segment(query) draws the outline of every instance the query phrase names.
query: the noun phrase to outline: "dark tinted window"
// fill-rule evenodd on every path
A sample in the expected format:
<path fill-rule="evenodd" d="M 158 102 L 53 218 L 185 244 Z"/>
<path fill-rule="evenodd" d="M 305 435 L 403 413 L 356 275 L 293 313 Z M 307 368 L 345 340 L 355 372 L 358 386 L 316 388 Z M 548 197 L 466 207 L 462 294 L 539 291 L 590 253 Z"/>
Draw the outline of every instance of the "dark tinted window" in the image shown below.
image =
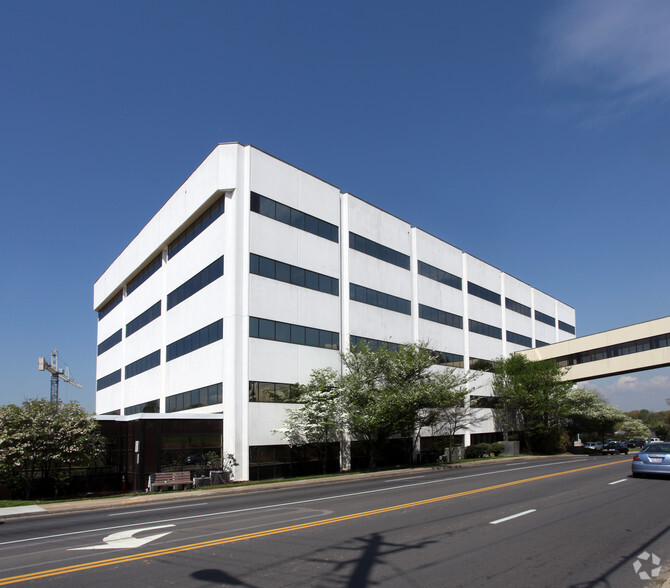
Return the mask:
<path fill-rule="evenodd" d="M 250 254 L 250 273 L 318 291 L 337 296 L 339 295 L 339 279 L 322 274 L 256 255 L 257 254 Z"/>
<path fill-rule="evenodd" d="M 223 320 L 221 319 L 209 325 L 168 345 L 166 355 L 166 361 L 170 361 L 176 358 L 194 351 L 222 339 L 223 337 Z"/>
<path fill-rule="evenodd" d="M 513 311 L 528 317 L 531 317 L 531 308 L 509 298 L 505 298 L 505 304 L 506 308 Z"/>
<path fill-rule="evenodd" d="M 120 304 L 123 298 L 123 292 L 121 289 L 111 300 L 102 307 L 98 313 L 98 320 L 100 320 L 106 316 L 115 308 Z"/>
<path fill-rule="evenodd" d="M 535 319 L 538 321 L 551 326 L 555 327 L 556 323 L 554 318 L 537 310 L 535 312 Z"/>
<path fill-rule="evenodd" d="M 121 369 L 119 369 L 97 380 L 96 390 L 101 390 L 108 387 L 120 382 L 121 380 Z"/>
<path fill-rule="evenodd" d="M 462 290 L 462 282 L 461 278 L 450 273 L 435 267 L 419 260 L 418 263 L 418 273 L 428 278 L 459 290 Z"/>
<path fill-rule="evenodd" d="M 532 345 L 532 340 L 530 337 L 509 331 L 506 331 L 506 337 L 507 341 L 516 344 L 530 348 Z"/>
<path fill-rule="evenodd" d="M 126 326 L 126 337 L 131 335 L 157 318 L 161 316 L 161 304 L 159 300 L 158 302 L 129 322 Z"/>
<path fill-rule="evenodd" d="M 423 319 L 439 323 L 444 325 L 462 329 L 463 327 L 463 320 L 461 316 L 437 309 L 426 305 L 420 304 L 419 307 L 419 317 Z"/>
<path fill-rule="evenodd" d="M 352 283 L 350 285 L 350 299 L 355 301 L 390 310 L 404 314 L 411 315 L 411 305 L 410 301 L 405 299 L 381 292 Z"/>
<path fill-rule="evenodd" d="M 160 350 L 158 350 L 125 366 L 125 379 L 131 378 L 137 375 L 160 365 Z"/>
<path fill-rule="evenodd" d="M 469 331 L 475 333 L 497 339 L 502 339 L 502 329 L 491 325 L 470 319 L 469 322 Z"/>
<path fill-rule="evenodd" d="M 251 211 L 326 239 L 337 243 L 339 240 L 339 230 L 337 226 L 300 211 L 256 193 L 252 191 L 251 196 Z"/>
<path fill-rule="evenodd" d="M 410 269 L 410 257 L 407 255 L 361 236 L 350 232 L 349 239 L 351 248 L 386 262 L 408 270 Z"/>
<path fill-rule="evenodd" d="M 120 329 L 98 345 L 97 354 L 100 355 L 113 347 L 117 344 L 122 341 L 122 330 Z"/>
<path fill-rule="evenodd" d="M 190 297 L 210 284 L 223 275 L 224 267 L 223 255 L 183 284 L 168 294 L 167 301 L 167 309 L 169 310 Z"/>
<path fill-rule="evenodd" d="M 139 274 L 129 281 L 126 287 L 126 295 L 129 295 L 162 267 L 162 254 L 158 254 Z"/>
<path fill-rule="evenodd" d="M 250 317 L 250 337 L 271 340 L 316 347 L 321 347 L 329 349 L 339 349 L 339 333 L 308 327 L 253 317 Z"/>
<path fill-rule="evenodd" d="M 501 295 L 494 292 L 476 284 L 468 281 L 468 293 L 475 296 L 498 305 L 502 304 L 501 303 Z"/>
<path fill-rule="evenodd" d="M 218 218 L 224 214 L 225 204 L 225 195 L 222 195 L 203 213 L 176 238 L 168 245 L 168 259 L 173 257 L 208 227 Z"/>

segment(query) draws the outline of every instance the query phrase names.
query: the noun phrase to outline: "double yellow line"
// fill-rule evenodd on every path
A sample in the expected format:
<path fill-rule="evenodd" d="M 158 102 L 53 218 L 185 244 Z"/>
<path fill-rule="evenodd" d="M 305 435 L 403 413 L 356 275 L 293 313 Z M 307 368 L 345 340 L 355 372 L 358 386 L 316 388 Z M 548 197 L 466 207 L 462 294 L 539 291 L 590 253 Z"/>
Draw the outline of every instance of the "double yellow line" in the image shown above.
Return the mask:
<path fill-rule="evenodd" d="M 554 473 L 476 489 L 442 496 L 398 505 L 305 523 L 203 542 L 102 560 L 22 575 L 0 578 L 0 586 L 88 570 L 106 566 L 115 565 L 193 550 L 211 547 L 312 528 L 316 527 L 425 505 L 513 486 L 613 465 L 624 463 L 619 461 L 615 461 L 607 463 Z"/>

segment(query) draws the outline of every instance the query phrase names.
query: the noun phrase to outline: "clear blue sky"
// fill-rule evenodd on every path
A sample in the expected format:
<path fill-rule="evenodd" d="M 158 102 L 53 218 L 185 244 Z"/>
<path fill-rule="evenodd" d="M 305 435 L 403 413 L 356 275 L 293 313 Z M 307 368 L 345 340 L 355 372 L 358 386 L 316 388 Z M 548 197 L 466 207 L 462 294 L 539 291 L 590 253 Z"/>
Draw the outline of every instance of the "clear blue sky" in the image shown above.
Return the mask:
<path fill-rule="evenodd" d="M 218 142 L 237 141 L 257 147 L 391 212 L 576 308 L 578 336 L 670 315 L 670 275 L 668 271 L 670 200 L 670 2 L 432 1 L 206 1 L 34 2 L 0 3 L 0 199 L 3 220 L 0 300 L 1 404 L 49 394 L 49 377 L 37 371 L 37 358 L 57 348 L 84 390 L 62 384 L 61 395 L 94 410 L 97 317 L 92 308 L 92 284 Z M 623 409 L 664 410 L 670 393 L 669 369 L 591 383 Z"/>

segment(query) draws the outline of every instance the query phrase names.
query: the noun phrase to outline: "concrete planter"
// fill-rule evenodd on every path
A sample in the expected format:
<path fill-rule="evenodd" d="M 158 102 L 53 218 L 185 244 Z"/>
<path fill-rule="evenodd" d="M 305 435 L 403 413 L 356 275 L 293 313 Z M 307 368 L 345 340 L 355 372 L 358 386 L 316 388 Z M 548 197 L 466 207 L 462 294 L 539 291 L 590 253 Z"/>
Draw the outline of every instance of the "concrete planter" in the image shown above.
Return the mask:
<path fill-rule="evenodd" d="M 505 449 L 501 455 L 504 456 L 519 456 L 520 450 L 520 441 L 504 441 L 502 442 L 505 446 Z"/>

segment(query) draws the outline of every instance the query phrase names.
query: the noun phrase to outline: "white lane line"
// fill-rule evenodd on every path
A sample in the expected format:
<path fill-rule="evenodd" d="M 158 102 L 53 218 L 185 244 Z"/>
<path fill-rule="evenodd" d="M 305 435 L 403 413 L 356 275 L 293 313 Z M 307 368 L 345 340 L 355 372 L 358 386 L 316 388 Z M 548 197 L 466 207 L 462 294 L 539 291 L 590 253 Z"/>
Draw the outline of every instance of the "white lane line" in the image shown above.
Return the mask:
<path fill-rule="evenodd" d="M 530 509 L 510 516 L 493 521 L 490 522 L 490 524 L 494 525 L 508 521 L 531 513 L 536 512 L 536 509 Z"/>
<path fill-rule="evenodd" d="M 194 515 L 188 515 L 139 523 L 130 523 L 123 525 L 109 526 L 27 538 L 0 542 L 0 546 L 30 542 L 105 531 L 149 524 L 159 524 L 213 517 L 247 512 L 289 507 L 335 499 L 338 499 L 403 489 L 418 486 L 452 482 L 452 481 L 486 476 L 514 471 L 519 471 L 556 465 L 570 464 L 588 460 L 581 458 L 557 462 L 552 462 L 519 467 L 514 470 L 501 470 L 443 478 L 419 482 L 415 484 L 402 484 L 391 487 L 326 496 L 309 499 L 245 508 Z"/>
<path fill-rule="evenodd" d="M 163 510 L 181 509 L 189 507 L 204 506 L 209 503 L 198 503 L 196 504 L 192 504 L 176 506 L 166 507 L 162 507 L 150 509 L 138 510 L 134 510 L 129 512 L 113 513 L 107 515 L 108 517 L 121 516 L 126 516 L 141 513 L 151 512 Z"/>
<path fill-rule="evenodd" d="M 619 483 L 624 482 L 627 480 L 625 479 L 621 479 L 613 482 L 610 482 L 609 485 L 614 485 Z"/>
<path fill-rule="evenodd" d="M 388 483 L 394 483 L 398 481 L 402 481 L 413 480 L 425 477 L 425 475 L 417 475 L 417 476 L 401 478 L 396 478 L 391 480 L 385 481 Z"/>

